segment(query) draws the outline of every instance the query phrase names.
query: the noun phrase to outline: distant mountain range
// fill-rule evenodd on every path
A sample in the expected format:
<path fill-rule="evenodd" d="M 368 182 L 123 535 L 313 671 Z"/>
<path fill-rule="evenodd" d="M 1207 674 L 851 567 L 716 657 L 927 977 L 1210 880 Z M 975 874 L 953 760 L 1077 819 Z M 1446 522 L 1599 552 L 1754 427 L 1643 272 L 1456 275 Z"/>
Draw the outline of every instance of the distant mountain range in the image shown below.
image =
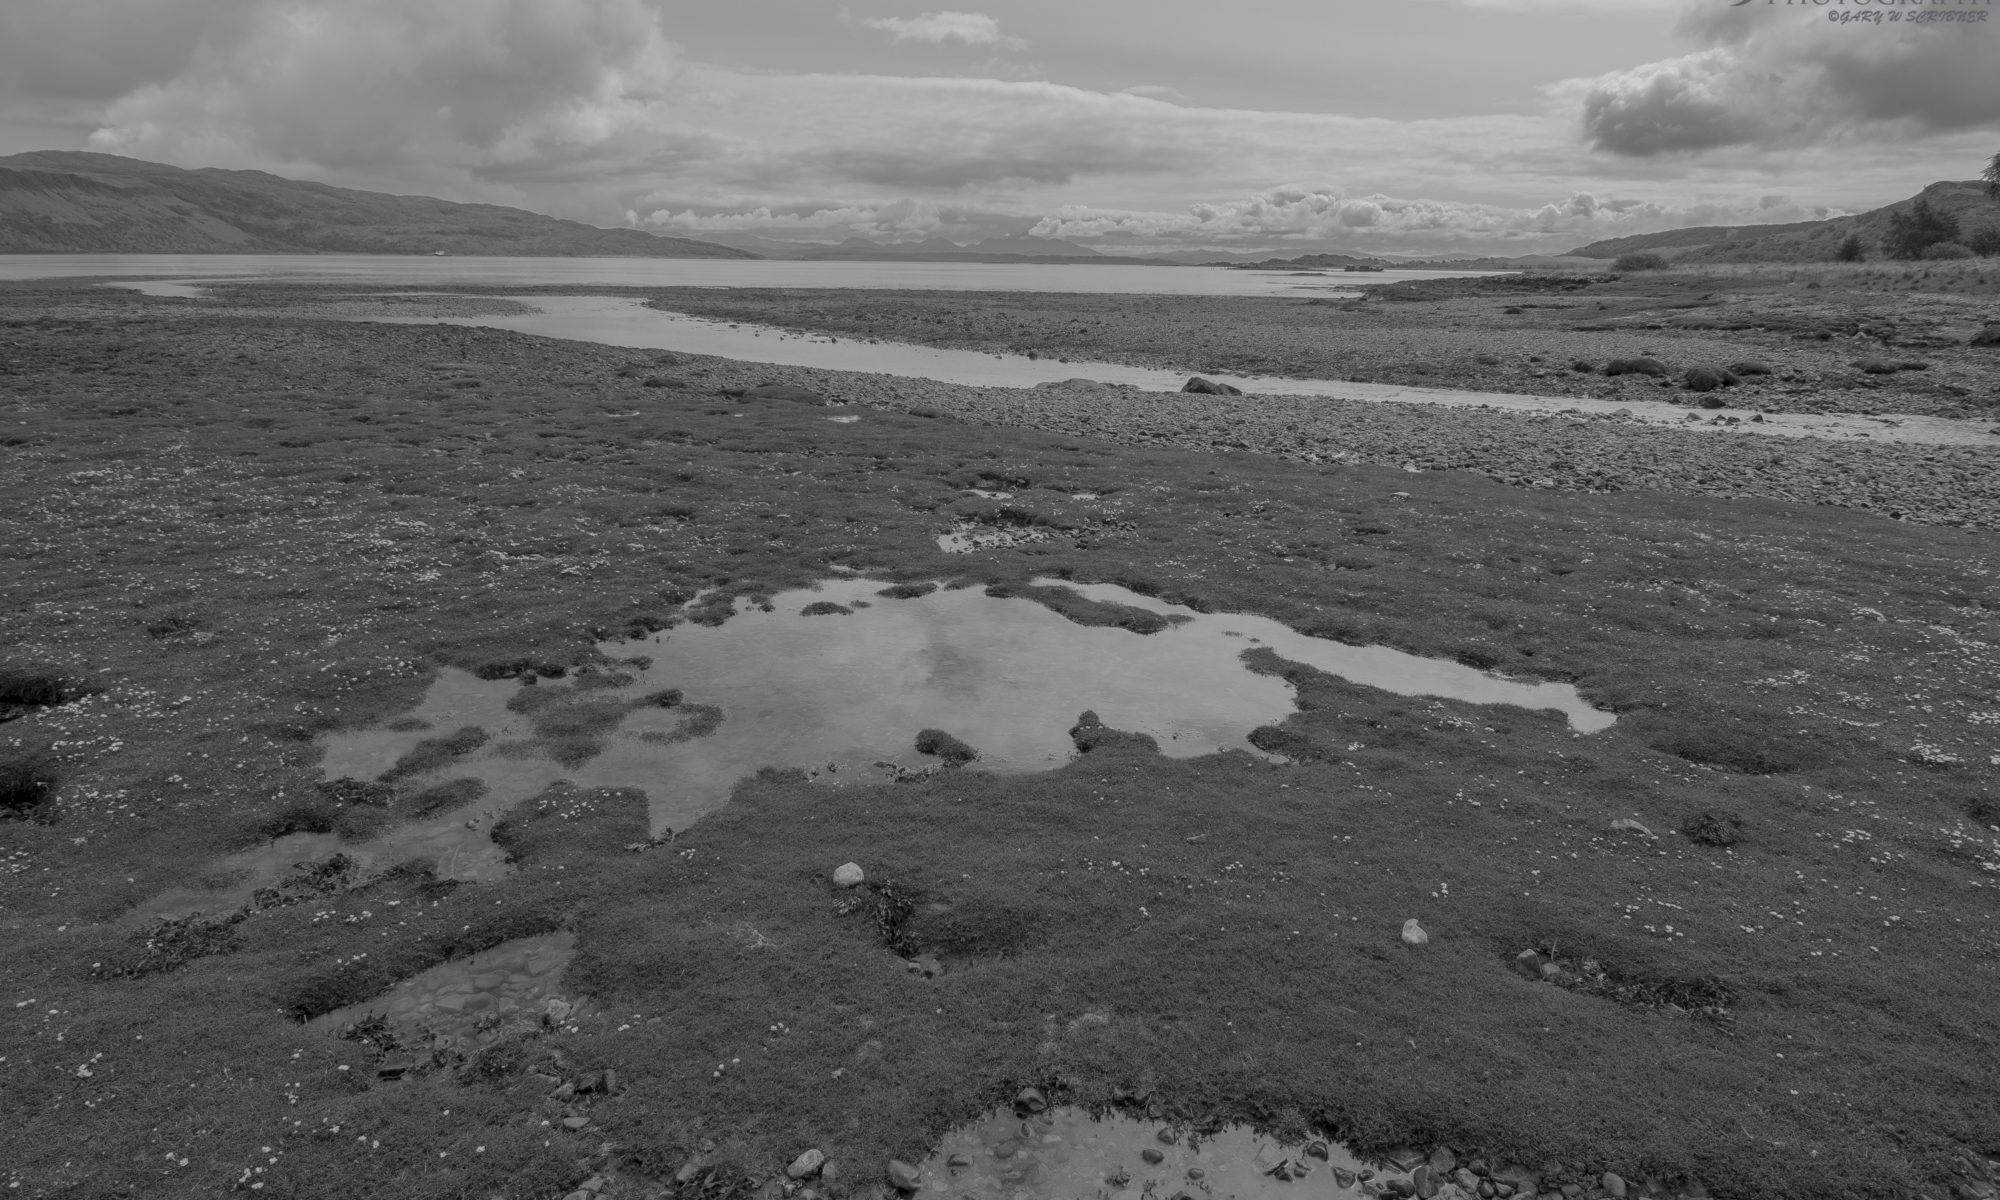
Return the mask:
<path fill-rule="evenodd" d="M 834 244 L 784 241 L 745 233 L 708 234 L 710 240 L 771 258 L 796 260 L 901 261 L 1023 263 L 1157 264 L 1183 261 L 1183 256 L 1124 256 L 1107 254 L 1067 240 L 1022 234 L 990 237 L 967 245 L 936 237 L 913 242 L 882 243 L 855 236 Z M 1210 261 L 1214 255 L 1191 256 L 1184 261 Z"/>
<path fill-rule="evenodd" d="M 1920 197 L 1934 208 L 1958 219 L 1963 236 L 1985 227 L 2000 228 L 2000 205 L 1988 198 L 1982 181 L 1945 181 L 1931 184 L 1915 196 L 1866 212 L 1822 221 L 1767 225 L 1695 227 L 1599 241 L 1573 250 L 1572 255 L 1603 260 L 1631 252 L 1653 251 L 1679 263 L 1734 263 L 1834 261 L 1839 246 L 1851 235 L 1859 235 L 1870 257 L 1880 257 L 1892 214 L 1909 210 Z"/>
<path fill-rule="evenodd" d="M 630 228 L 602 228 L 508 207 L 368 192 L 288 179 L 258 171 L 180 168 L 116 156 L 82 152 L 40 151 L 0 157 L 0 253 L 324 253 L 755 258 L 755 253 L 699 240 L 657 235 Z"/>

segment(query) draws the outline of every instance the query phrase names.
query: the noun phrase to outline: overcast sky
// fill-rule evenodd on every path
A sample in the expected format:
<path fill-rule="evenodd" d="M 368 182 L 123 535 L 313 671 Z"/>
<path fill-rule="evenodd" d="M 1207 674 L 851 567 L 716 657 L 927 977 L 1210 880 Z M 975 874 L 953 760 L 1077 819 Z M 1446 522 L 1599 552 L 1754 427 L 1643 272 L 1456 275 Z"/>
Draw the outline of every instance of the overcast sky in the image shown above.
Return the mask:
<path fill-rule="evenodd" d="M 1877 206 L 1940 178 L 1971 179 L 2000 145 L 2000 19 L 1993 0 L 1932 0 L 1925 11 L 1987 15 L 1982 23 L 1837 22 L 1831 15 L 1885 13 L 1859 0 L 1810 5 L 1750 0 L 969 0 L 965 9 L 871 0 L 0 0 L 0 150 L 91 149 L 188 166 L 248 167 L 349 186 L 514 204 L 577 219 L 688 234 L 742 232 L 793 240 L 954 238 L 1032 231 L 1109 248 L 1335 248 L 1396 253 L 1556 251 L 1599 237 L 1692 224 L 1795 220 Z"/>

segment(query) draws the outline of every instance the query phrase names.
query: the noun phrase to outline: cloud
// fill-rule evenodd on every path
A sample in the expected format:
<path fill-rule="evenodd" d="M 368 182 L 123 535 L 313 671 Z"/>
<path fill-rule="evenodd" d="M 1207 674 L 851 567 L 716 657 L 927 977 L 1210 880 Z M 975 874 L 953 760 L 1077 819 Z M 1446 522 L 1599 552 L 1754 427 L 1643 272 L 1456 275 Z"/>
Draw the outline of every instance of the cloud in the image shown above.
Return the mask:
<path fill-rule="evenodd" d="M 1573 107 L 1587 142 L 1596 149 L 1632 157 L 1707 151 L 1730 146 L 1795 147 L 1828 142 L 1932 136 L 2000 124 L 2000 70 L 1994 70 L 1994 35 L 1984 25 L 1917 24 L 1910 18 L 1933 10 L 1758 7 L 1691 8 L 1681 28 L 1703 46 L 1694 53 L 1554 86 L 1550 94 Z M 1883 23 L 1828 21 L 1827 12 L 1883 17 Z"/>
<path fill-rule="evenodd" d="M 1002 49 L 1020 51 L 1027 49 L 1027 43 L 1022 39 L 1001 34 L 997 19 L 981 14 L 950 11 L 921 14 L 913 18 L 886 17 L 862 19 L 862 24 L 889 33 L 896 42 L 911 41 L 939 44 L 953 41 L 969 46 L 991 46 Z"/>
<path fill-rule="evenodd" d="M 1108 210 L 1069 205 L 1046 216 L 1030 231 L 1038 236 L 1117 241 L 1129 246 L 1155 241 L 1216 246 L 1338 245 L 1350 248 L 1431 253 L 1515 243 L 1517 252 L 1569 246 L 1601 238 L 1697 225 L 1765 223 L 1823 219 L 1840 211 L 1799 206 L 1785 197 L 1773 195 L 1700 201 L 1679 205 L 1579 193 L 1536 206 L 1513 207 L 1424 198 L 1410 199 L 1380 194 L 1352 195 L 1336 187 L 1275 188 L 1227 202 L 1195 204 L 1183 213 Z"/>
<path fill-rule="evenodd" d="M 452 3 L 393 0 L 306 0 L 248 5 L 217 0 L 201 11 L 236 13 L 233 24 L 211 23 L 193 44 L 172 49 L 183 60 L 112 101 L 90 143 L 97 150 L 211 164 L 310 164 L 330 170 L 407 167 L 467 171 L 563 154 L 607 140 L 645 118 L 648 100 L 667 84 L 674 66 L 658 17 L 643 0 L 462 0 Z"/>

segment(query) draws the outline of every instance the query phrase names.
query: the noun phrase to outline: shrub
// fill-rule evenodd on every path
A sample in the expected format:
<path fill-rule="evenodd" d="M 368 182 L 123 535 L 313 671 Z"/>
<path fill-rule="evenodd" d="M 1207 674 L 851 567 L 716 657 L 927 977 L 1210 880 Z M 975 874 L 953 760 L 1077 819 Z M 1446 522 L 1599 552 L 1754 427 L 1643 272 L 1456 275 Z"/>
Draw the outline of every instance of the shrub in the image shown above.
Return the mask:
<path fill-rule="evenodd" d="M 1651 252 L 1636 252 L 1619 256 L 1614 262 L 1613 269 L 1620 273 L 1660 270 L 1666 269 L 1669 265 L 1668 260 L 1660 254 Z"/>
<path fill-rule="evenodd" d="M 1975 258 L 1974 252 L 1964 244 L 1956 241 L 1944 241 L 1925 246 L 1921 257 L 1925 260 L 1953 260 Z"/>
<path fill-rule="evenodd" d="M 954 766 L 959 766 L 979 758 L 978 752 L 973 747 L 947 732 L 939 729 L 931 728 L 920 731 L 915 740 L 915 748 L 917 752 L 937 757 Z"/>
<path fill-rule="evenodd" d="M 1949 214 L 1933 210 L 1926 199 L 1919 197 L 1908 211 L 1890 213 L 1887 245 L 1891 256 L 1902 259 L 1917 259 L 1923 257 L 1927 248 L 1936 244 L 1957 241 L 1960 232 L 1957 221 Z"/>
<path fill-rule="evenodd" d="M 64 705 L 84 694 L 81 689 L 65 680 L 61 675 L 47 671 L 0 667 L 0 706 L 43 707 Z"/>
<path fill-rule="evenodd" d="M 16 754 L 0 760 L 0 816 L 27 816 L 52 799 L 57 785 L 57 777 L 53 766 L 38 756 Z"/>
<path fill-rule="evenodd" d="M 1843 262 L 1858 262 L 1866 259 L 1866 248 L 1858 234 L 1850 234 L 1840 245 L 1836 252 L 1837 260 Z"/>
<path fill-rule="evenodd" d="M 1982 257 L 1991 257 L 2000 256 L 2000 227 L 1987 227 L 1976 231 L 1965 239 L 1965 244 L 1973 253 Z"/>
<path fill-rule="evenodd" d="M 1743 820 L 1736 814 L 1724 811 L 1703 810 L 1691 816 L 1682 825 L 1680 831 L 1688 839 L 1698 844 L 1725 848 L 1737 844 L 1741 839 Z"/>

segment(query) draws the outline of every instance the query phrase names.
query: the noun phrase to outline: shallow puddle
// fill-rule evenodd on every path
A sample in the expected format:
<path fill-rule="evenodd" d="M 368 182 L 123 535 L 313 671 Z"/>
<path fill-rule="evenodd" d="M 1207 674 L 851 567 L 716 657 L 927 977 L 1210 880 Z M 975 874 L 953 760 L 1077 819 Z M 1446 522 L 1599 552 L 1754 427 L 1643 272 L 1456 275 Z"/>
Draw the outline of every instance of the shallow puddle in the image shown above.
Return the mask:
<path fill-rule="evenodd" d="M 131 912 L 130 919 L 141 922 L 182 917 L 198 912 L 217 914 L 232 911 L 249 903 L 256 889 L 276 884 L 296 867 L 344 852 L 356 860 L 358 874 L 366 874 L 373 857 L 341 842 L 335 834 L 295 833 L 268 841 L 222 858 L 209 866 L 201 885 L 171 889 L 149 899 Z"/>
<path fill-rule="evenodd" d="M 1180 391 L 1188 373 L 1089 361 L 1071 361 L 794 333 L 774 327 L 706 319 L 652 309 L 636 298 L 591 296 L 532 296 L 512 298 L 541 310 L 525 315 L 367 318 L 402 323 L 450 322 L 616 346 L 661 349 L 757 362 L 921 378 L 969 386 L 1026 387 L 1054 385 L 1070 380 L 1127 385 L 1149 391 Z M 1855 439 L 1889 442 L 1994 446 L 1993 423 L 1913 416 L 1883 419 L 1851 414 L 1767 414 L 1758 422 L 1753 411 L 1740 409 L 1703 410 L 1697 422 L 1686 407 L 1659 401 L 1542 396 L 1337 380 L 1207 374 L 1207 378 L 1253 395 L 1320 396 L 1376 402 L 1417 403 L 1582 417 L 1613 417 L 1707 433 Z"/>
<path fill-rule="evenodd" d="M 432 968 L 401 982 L 375 999 L 328 1012 L 307 1022 L 308 1027 L 334 1033 L 374 1015 L 384 1018 L 400 1037 L 438 1039 L 465 1052 L 492 1040 L 504 1024 L 517 1019 L 538 1019 L 546 1013 L 559 1020 L 575 1015 L 575 1005 L 560 996 L 560 980 L 573 955 L 576 935 L 567 931 L 515 940 Z"/>
<path fill-rule="evenodd" d="M 1362 1172 L 1376 1183 L 1409 1177 L 1403 1170 L 1364 1163 L 1335 1142 L 1319 1141 L 1288 1147 L 1241 1125 L 1199 1139 L 1160 1123 L 1115 1116 L 1095 1120 L 1079 1109 L 1059 1108 L 1024 1119 L 1005 1109 L 947 1135 L 920 1166 L 919 1199 L 948 1196 L 956 1200 L 1182 1200 L 1326 1200 L 1359 1196 Z"/>
<path fill-rule="evenodd" d="M 1198 613 L 1107 584 L 1067 585 L 1087 599 L 1160 613 L 1170 624 L 1155 634 L 1077 624 L 1033 599 L 992 597 L 973 587 L 885 597 L 881 581 L 844 578 L 772 597 L 772 612 L 745 607 L 720 626 L 685 625 L 643 641 L 607 643 L 600 648 L 615 661 L 642 654 L 650 664 L 531 684 L 444 670 L 415 710 L 387 727 L 327 736 L 324 774 L 366 780 L 402 774 L 414 788 L 454 779 L 479 779 L 487 791 L 475 800 L 358 849 L 377 860 L 431 854 L 445 877 L 482 880 L 506 869 L 486 831 L 495 815 L 563 780 L 581 787 L 627 787 L 646 793 L 654 833 L 685 827 L 725 802 L 736 784 L 762 767 L 799 768 L 822 783 L 879 783 L 938 762 L 912 748 L 920 730 L 942 728 L 980 751 L 972 769 L 1021 773 L 1058 767 L 1075 753 L 1067 730 L 1089 709 L 1111 727 L 1152 735 L 1166 756 L 1189 757 L 1230 749 L 1258 753 L 1245 738 L 1256 727 L 1284 720 L 1294 709 L 1291 685 L 1247 669 L 1241 655 L 1258 646 L 1359 683 L 1396 692 L 1559 710 L 1582 732 L 1604 728 L 1615 718 L 1587 706 L 1568 685 L 1507 680 L 1453 663 L 1308 637 L 1264 617 Z M 483 733 L 455 755 L 437 754 L 439 742 L 470 728 Z"/>

